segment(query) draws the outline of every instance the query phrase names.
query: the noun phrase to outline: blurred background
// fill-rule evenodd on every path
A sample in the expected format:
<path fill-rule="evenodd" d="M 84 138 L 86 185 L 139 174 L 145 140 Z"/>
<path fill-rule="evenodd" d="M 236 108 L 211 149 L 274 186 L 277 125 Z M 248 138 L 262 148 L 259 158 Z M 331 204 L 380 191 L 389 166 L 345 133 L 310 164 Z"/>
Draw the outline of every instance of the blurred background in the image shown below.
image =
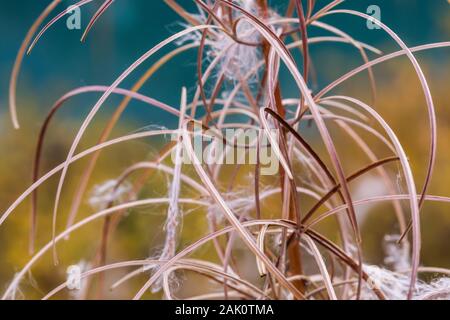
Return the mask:
<path fill-rule="evenodd" d="M 13 130 L 8 111 L 8 84 L 15 56 L 29 27 L 50 1 L 44 0 L 28 1 L 1 1 L 0 6 L 0 134 L 0 212 L 4 211 L 31 183 L 32 159 L 40 126 L 53 103 L 68 91 L 85 85 L 110 85 L 126 68 L 151 47 L 181 29 L 181 19 L 160 0 L 117 0 L 95 25 L 84 44 L 79 41 L 84 28 L 102 1 L 96 1 L 83 7 L 81 11 L 82 30 L 67 30 L 65 18 L 52 27 L 24 60 L 18 84 L 17 103 L 21 130 Z M 413 69 L 406 58 L 401 57 L 374 68 L 378 89 L 377 109 L 396 131 L 410 158 L 419 190 L 423 183 L 428 155 L 428 133 L 426 106 L 421 88 Z M 381 9 L 381 20 L 397 33 L 409 47 L 450 40 L 450 5 L 447 0 L 378 0 L 347 0 L 341 7 L 366 12 L 368 5 L 378 5 Z M 446 48 L 416 53 L 429 82 L 435 101 L 439 127 L 438 157 L 430 194 L 450 196 L 450 95 L 448 91 L 450 80 L 450 49 Z M 63 281 L 67 266 L 92 259 L 99 243 L 101 222 L 83 229 L 59 246 L 62 264 L 54 268 L 49 254 L 38 263 L 22 286 L 27 298 L 37 298 Z M 112 245 L 110 262 L 123 259 L 142 259 L 157 253 L 163 239 L 164 209 L 152 207 L 150 213 L 126 218 L 120 224 Z M 90 93 L 72 99 L 57 113 L 44 146 L 41 175 L 65 159 L 71 142 L 83 119 L 100 95 Z M 27 253 L 30 202 L 26 200 L 0 228 L 0 288 L 4 288 L 31 256 Z M 174 106 L 178 106 L 181 87 L 186 85 L 191 97 L 196 85 L 195 63 L 196 52 L 194 50 L 176 57 L 147 82 L 140 92 Z M 448 204 L 426 203 L 422 216 L 423 236 L 422 265 L 450 268 L 450 208 Z M 363 63 L 357 51 L 347 45 L 323 44 L 310 47 L 317 78 L 312 87 L 317 91 L 341 75 Z M 113 148 L 102 154 L 89 188 L 108 179 L 114 179 L 129 165 L 148 158 L 157 153 L 161 141 L 152 140 L 132 142 Z M 366 254 L 365 259 L 368 263 L 383 264 L 383 236 L 397 231 L 393 215 L 383 214 L 383 207 L 368 208 L 364 222 Z M 116 136 L 154 125 L 173 127 L 178 119 L 132 101 L 112 135 Z M 378 48 L 386 54 L 400 49 L 382 30 L 369 30 L 361 18 L 340 16 L 327 17 L 322 20 L 338 27 L 355 38 Z M 51 212 L 58 179 L 52 178 L 40 190 L 38 235 L 37 248 L 51 239 Z M 80 145 L 81 150 L 95 143 L 108 118 L 121 100 L 113 96 L 104 106 Z M 362 73 L 335 90 L 370 102 L 370 88 L 366 74 Z M 63 228 L 75 183 L 87 162 L 81 161 L 70 170 L 62 201 L 59 228 Z M 197 230 L 206 227 L 201 218 L 186 219 L 182 242 L 189 243 Z M 129 88 L 162 54 L 148 61 L 123 83 L 122 88 Z M 109 298 L 125 297 L 134 293 L 143 278 L 134 281 L 120 293 L 106 293 Z M 165 194 L 165 189 L 158 187 L 166 178 L 157 176 L 144 192 L 151 194 Z M 297 97 L 293 82 L 287 76 L 282 88 L 284 97 Z M 86 216 L 94 211 L 85 200 L 79 218 Z M 197 12 L 190 0 L 179 0 L 190 12 Z M 271 1 L 274 9 L 284 12 L 284 1 Z M 337 146 L 345 147 L 345 138 L 336 133 Z M 64 1 L 55 12 L 60 12 L 74 1 Z M 326 34 L 311 27 L 309 36 Z M 325 5 L 328 1 L 317 1 L 317 8 Z M 314 130 L 310 130 L 308 138 L 314 140 Z M 191 277 L 183 290 L 188 290 Z M 341 148 L 343 153 L 353 151 Z"/>

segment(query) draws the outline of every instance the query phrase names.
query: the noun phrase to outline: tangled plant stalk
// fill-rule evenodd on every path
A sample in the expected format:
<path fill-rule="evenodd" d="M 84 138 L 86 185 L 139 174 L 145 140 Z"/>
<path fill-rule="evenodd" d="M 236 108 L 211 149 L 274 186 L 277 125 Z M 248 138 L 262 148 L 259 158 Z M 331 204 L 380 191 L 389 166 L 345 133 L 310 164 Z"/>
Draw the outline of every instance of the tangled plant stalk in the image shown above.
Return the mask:
<path fill-rule="evenodd" d="M 437 134 L 435 108 L 427 80 L 413 53 L 450 46 L 450 41 L 409 48 L 389 26 L 366 14 L 346 9 L 344 0 L 333 0 L 321 8 L 314 0 L 286 0 L 289 9 L 282 13 L 270 7 L 267 0 L 193 0 L 199 12 L 189 12 L 176 0 L 164 0 L 183 20 L 183 30 L 157 44 L 132 64 L 109 86 L 87 86 L 74 89 L 59 99 L 52 107 L 40 131 L 34 160 L 32 185 L 0 216 L 0 226 L 28 196 L 32 199 L 30 234 L 30 260 L 16 275 L 3 294 L 4 299 L 14 298 L 23 278 L 46 253 L 52 250 L 55 264 L 58 260 L 57 245 L 75 231 L 97 220 L 103 220 L 99 248 L 80 276 L 84 287 L 77 298 L 89 298 L 97 287 L 104 288 L 106 276 L 115 269 L 128 270 L 126 276 L 114 280 L 113 290 L 143 273 L 149 277 L 133 297 L 138 300 L 148 292 L 160 292 L 165 299 L 176 299 L 175 274 L 183 270 L 199 274 L 213 281 L 204 295 L 182 298 L 266 299 L 449 299 L 449 270 L 422 266 L 420 261 L 421 243 L 420 217 L 425 201 L 450 202 L 450 198 L 430 195 L 428 190 L 436 157 Z M 376 83 L 372 67 L 400 56 L 406 56 L 414 68 L 423 90 L 428 115 L 429 141 L 427 172 L 422 190 L 418 189 L 407 155 L 395 132 L 372 104 L 376 98 Z M 116 228 L 129 209 L 166 205 L 165 239 L 160 254 L 146 259 L 107 263 L 108 246 Z M 172 135 L 153 160 L 134 164 L 113 180 L 96 187 L 90 201 L 97 210 L 85 219 L 76 218 L 101 152 L 110 146 L 131 140 Z M 42 150 L 49 124 L 67 100 L 89 92 L 97 92 L 102 94 L 79 128 L 64 162 L 42 176 L 40 170 Z M 193 97 L 188 97 L 186 88 L 180 88 L 180 106 L 172 106 L 138 92 L 155 73 L 176 56 L 193 49 L 197 52 L 197 81 Z M 391 202 L 391 210 L 398 222 L 400 234 L 388 237 L 388 268 L 365 264 L 358 213 L 363 205 Z M 315 62 L 309 47 L 326 42 L 343 43 L 355 48 L 360 53 L 363 63 L 317 92 L 310 87 Z M 109 140 L 110 134 L 133 99 L 178 117 L 178 128 L 146 130 Z M 345 15 L 369 20 L 385 32 L 398 46 L 398 51 L 385 55 L 375 47 L 357 40 L 338 28 L 322 21 L 324 17 Z M 66 9 L 42 26 L 43 22 L 56 10 L 61 0 L 54 0 L 34 23 L 20 48 L 11 78 L 10 93 L 10 111 L 15 128 L 19 128 L 16 106 L 16 85 L 24 53 L 30 53 L 50 27 L 67 14 Z M 52 241 L 39 250 L 35 249 L 36 225 L 39 214 L 37 208 L 39 187 L 52 177 L 60 175 L 54 203 Z M 114 94 L 124 98 L 103 130 L 95 146 L 77 153 L 79 143 L 107 98 Z M 70 165 L 85 157 L 88 162 L 79 179 L 64 231 L 58 234 L 60 199 Z M 350 96 L 330 94 L 334 88 L 363 72 L 367 73 L 373 102 L 368 103 Z M 384 183 L 385 195 L 355 200 L 350 184 L 368 174 L 377 174 Z M 340 129 L 366 156 L 367 166 L 347 171 L 352 155 L 337 147 L 330 127 Z M 209 230 L 198 230 L 199 238 L 181 246 L 182 219 L 198 206 Z M 168 175 L 167 197 L 143 198 L 140 191 L 156 172 Z M 122 88 L 121 84 L 145 62 L 173 43 L 176 48 L 162 56 L 141 77 L 130 90 Z M 113 0 L 106 0 L 101 4 L 82 36 L 82 41 L 106 10 L 114 10 Z M 327 220 L 337 221 L 338 242 L 320 232 L 316 226 Z M 294 97 L 283 95 L 280 80 L 285 72 L 294 80 L 297 93 Z M 398 194 L 395 181 L 388 169 L 394 162 L 400 167 L 406 193 Z M 366 139 L 367 134 L 378 139 L 391 154 L 387 157 L 379 157 Z M 210 259 L 195 258 L 195 253 L 212 243 Z M 431 282 L 421 281 L 418 274 L 432 272 L 442 275 Z M 317 130 L 317 139 L 311 142 L 304 133 L 309 129 L 302 124 L 309 124 Z M 43 296 L 46 300 L 67 289 L 66 282 Z M 322 29 L 328 36 L 309 37 L 311 28 Z M 252 255 L 250 261 L 237 255 L 237 251 Z M 245 264 L 253 266 L 256 274 L 249 276 Z M 88 0 L 75 3 L 80 7 L 94 2 Z M 266 205 L 270 201 L 279 201 L 277 206 Z M 380 56 L 373 60 L 368 57 L 373 54 Z M 268 173 L 267 167 L 276 168 Z"/>

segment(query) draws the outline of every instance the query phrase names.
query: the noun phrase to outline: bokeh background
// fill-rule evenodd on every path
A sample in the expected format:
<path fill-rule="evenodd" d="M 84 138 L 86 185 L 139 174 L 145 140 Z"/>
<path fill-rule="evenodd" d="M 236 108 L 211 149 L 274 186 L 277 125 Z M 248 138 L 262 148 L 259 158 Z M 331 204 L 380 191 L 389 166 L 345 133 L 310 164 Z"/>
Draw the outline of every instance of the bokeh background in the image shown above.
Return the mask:
<path fill-rule="evenodd" d="M 8 111 L 8 81 L 17 51 L 29 27 L 49 1 L 45 0 L 28 1 L 1 1 L 0 9 L 0 212 L 4 211 L 30 184 L 32 158 L 39 129 L 51 105 L 67 91 L 84 85 L 108 85 L 137 58 L 154 45 L 180 29 L 181 19 L 160 0 L 117 0 L 95 26 L 85 43 L 80 43 L 82 30 L 67 30 L 64 19 L 47 32 L 30 55 L 24 61 L 18 87 L 18 112 L 22 127 L 20 131 L 13 130 Z M 425 101 L 413 69 L 405 58 L 399 58 L 375 68 L 378 88 L 377 109 L 397 132 L 411 160 L 419 188 L 423 182 L 428 149 Z M 378 0 L 348 0 L 341 6 L 365 12 L 369 5 L 380 5 L 383 22 L 389 26 L 410 46 L 450 40 L 450 4 L 445 0 Z M 450 48 L 416 53 L 427 77 L 435 100 L 439 126 L 438 160 L 430 194 L 450 196 L 450 92 Z M 92 258 L 100 239 L 100 224 L 94 224 L 76 233 L 70 240 L 60 245 L 61 265 L 54 268 L 49 255 L 38 263 L 21 288 L 28 298 L 36 298 L 64 280 L 66 266 Z M 164 207 L 150 209 L 149 213 L 126 218 L 121 223 L 112 246 L 111 262 L 129 258 L 142 259 L 156 253 L 163 239 Z M 58 113 L 45 145 L 42 174 L 65 159 L 69 145 L 89 109 L 98 98 L 99 94 L 88 94 L 70 100 Z M 4 288 L 14 275 L 30 258 L 27 252 L 30 202 L 26 200 L 0 228 L 0 288 Z M 179 56 L 165 66 L 141 88 L 141 92 L 172 105 L 178 104 L 181 87 L 186 85 L 191 95 L 196 86 L 195 55 L 193 51 Z M 423 219 L 423 265 L 450 268 L 450 208 L 448 204 L 425 204 Z M 318 76 L 314 85 L 315 90 L 362 63 L 357 51 L 346 45 L 313 45 L 311 52 Z M 101 158 L 90 186 L 115 177 L 127 166 L 157 153 L 160 141 L 149 140 L 129 143 L 106 151 Z M 387 233 L 396 233 L 392 214 L 383 214 L 383 207 L 368 208 L 364 225 L 365 231 L 366 260 L 370 263 L 383 263 L 382 238 Z M 339 16 L 324 18 L 326 22 L 337 26 L 352 36 L 387 52 L 399 50 L 396 44 L 381 30 L 369 30 L 360 18 Z M 130 132 L 152 125 L 174 126 L 178 120 L 133 101 L 112 136 Z M 52 179 L 40 190 L 38 246 L 49 242 L 52 203 L 56 188 L 57 179 Z M 120 100 L 110 98 L 83 140 L 80 149 L 92 145 Z M 370 101 L 370 92 L 366 74 L 362 74 L 339 87 L 336 91 Z M 86 163 L 82 161 L 70 170 L 64 193 L 60 220 L 65 221 L 65 208 L 69 205 L 75 181 Z M 188 243 L 204 226 L 203 219 L 186 219 L 182 242 Z M 165 178 L 161 176 L 149 183 L 145 192 L 163 195 Z M 101 1 L 82 7 L 82 26 L 86 26 Z M 158 58 L 152 58 L 121 86 L 127 89 Z M 134 292 L 141 279 L 137 279 L 119 293 L 106 293 L 109 298 L 123 297 Z M 284 97 L 297 97 L 293 84 L 288 77 L 283 85 Z M 87 216 L 93 209 L 85 202 L 79 217 Z M 195 8 L 189 0 L 179 0 L 181 4 L 194 13 Z M 284 1 L 272 1 L 274 9 L 284 10 Z M 342 148 L 345 144 L 345 138 L 336 133 L 337 144 Z M 56 13 L 73 3 L 65 0 Z M 311 27 L 310 36 L 324 34 Z M 328 1 L 317 1 L 318 8 Z M 314 129 L 308 136 L 314 140 Z M 190 277 L 183 289 L 189 288 Z"/>

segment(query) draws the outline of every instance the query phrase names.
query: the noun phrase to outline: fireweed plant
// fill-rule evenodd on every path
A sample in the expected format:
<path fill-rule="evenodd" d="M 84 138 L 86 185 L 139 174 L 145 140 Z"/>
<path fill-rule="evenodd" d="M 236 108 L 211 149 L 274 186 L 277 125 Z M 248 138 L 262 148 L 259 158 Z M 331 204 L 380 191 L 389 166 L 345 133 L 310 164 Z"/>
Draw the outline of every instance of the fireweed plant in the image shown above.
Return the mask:
<path fill-rule="evenodd" d="M 14 277 L 3 293 L 3 299 L 15 299 L 22 280 L 46 253 L 53 252 L 54 263 L 58 263 L 57 245 L 75 231 L 99 220 L 103 221 L 97 254 L 86 263 L 80 275 L 82 290 L 77 293 L 77 298 L 88 298 L 105 285 L 105 275 L 117 269 L 127 270 L 126 276 L 113 280 L 112 291 L 141 274 L 149 276 L 132 298 L 139 299 L 148 291 L 159 292 L 164 299 L 176 299 L 176 274 L 182 271 L 194 272 L 211 280 L 210 290 L 200 296 L 182 297 L 196 299 L 450 299 L 450 270 L 421 266 L 421 214 L 425 201 L 450 202 L 450 198 L 427 194 L 436 157 L 437 136 L 435 108 L 429 85 L 413 53 L 450 46 L 450 42 L 433 43 L 409 48 L 391 28 L 367 14 L 343 8 L 344 0 L 331 1 L 321 8 L 315 0 L 286 0 L 287 11 L 283 12 L 270 7 L 267 0 L 192 0 L 198 8 L 198 12 L 190 12 L 174 0 L 164 0 L 183 20 L 183 30 L 157 44 L 132 64 L 109 86 L 89 86 L 77 88 L 64 95 L 51 108 L 40 131 L 33 166 L 33 184 L 0 216 L 0 226 L 26 198 L 31 197 L 29 250 L 32 257 Z M 395 132 L 372 104 L 346 95 L 332 95 L 332 90 L 360 73 L 367 73 L 373 100 L 376 100 L 376 82 L 371 68 L 401 56 L 407 57 L 414 68 L 424 94 L 428 125 L 429 153 L 425 181 L 417 185 L 406 154 Z M 161 206 L 165 208 L 164 242 L 159 253 L 146 259 L 106 263 L 109 243 L 119 222 L 131 208 Z M 65 161 L 44 175 L 40 173 L 41 153 L 48 127 L 57 112 L 67 100 L 89 92 L 97 92 L 103 94 L 84 120 L 73 141 Z M 151 137 L 167 139 L 153 160 L 136 163 L 89 193 L 88 184 L 102 150 L 119 143 Z M 174 107 L 138 91 L 164 65 L 180 54 L 192 50 L 197 51 L 195 92 L 189 100 L 186 88 L 179 88 L 180 104 Z M 398 223 L 399 235 L 387 235 L 386 260 L 390 267 L 369 265 L 364 262 L 363 237 L 357 218 L 361 205 L 389 203 Z M 363 63 L 317 92 L 310 88 L 315 62 L 308 48 L 325 42 L 342 43 L 354 47 L 361 55 Z M 112 139 L 108 138 L 131 100 L 137 100 L 175 116 L 179 119 L 177 127 L 171 129 L 155 127 Z M 28 54 L 55 22 L 68 15 L 69 11 L 65 10 L 43 25 L 62 1 L 53 0 L 32 25 L 17 56 L 10 82 L 10 110 L 14 127 L 19 128 L 16 106 L 16 85 L 24 55 Z M 387 34 L 398 47 L 398 51 L 388 54 L 355 39 L 337 27 L 320 21 L 329 16 L 352 16 L 369 21 Z M 35 248 L 38 188 L 53 176 L 59 176 L 52 221 L 52 240 L 39 250 Z M 88 163 L 79 179 L 64 230 L 57 234 L 59 203 L 70 164 L 87 157 Z M 94 146 L 78 152 L 78 144 L 105 101 L 113 94 L 123 96 L 123 100 L 114 112 Z M 367 165 L 348 172 L 343 168 L 351 155 L 337 149 L 329 127 L 340 129 L 366 157 Z M 367 174 L 377 174 L 384 183 L 385 195 L 355 200 L 350 185 Z M 188 244 L 181 246 L 179 240 L 183 219 L 198 207 L 209 228 Z M 144 198 L 139 191 L 159 171 L 168 177 L 167 196 L 158 198 Z M 121 87 L 122 82 L 151 57 L 161 55 L 160 50 L 175 43 L 175 49 L 160 57 L 129 90 Z M 285 72 L 294 80 L 299 98 L 282 96 L 279 77 Z M 323 221 L 332 219 L 338 227 L 337 242 L 319 232 L 317 226 Z M 105 0 L 92 18 L 82 36 L 83 41 L 96 22 L 115 1 Z M 243 263 L 236 253 L 238 249 L 251 256 L 254 274 L 251 278 L 242 272 Z M 366 139 L 367 135 L 373 136 L 389 150 L 391 156 L 379 157 Z M 80 205 L 86 197 L 96 211 L 87 218 L 76 220 Z M 389 173 L 388 164 L 398 165 L 406 193 L 398 194 L 397 180 Z M 305 138 L 303 123 L 316 128 L 319 135 L 313 144 Z M 210 260 L 195 258 L 194 254 L 210 243 L 214 254 Z M 68 287 L 68 281 L 42 296 L 47 300 Z M 323 29 L 327 36 L 308 37 L 310 28 Z M 425 273 L 440 274 L 427 283 L 418 276 Z M 263 204 L 270 198 L 279 200 L 275 208 Z M 81 7 L 94 1 L 84 0 L 73 5 Z M 369 60 L 369 53 L 379 56 L 373 60 Z M 271 164 L 275 170 L 264 171 Z M 245 174 L 248 179 L 238 179 Z"/>

